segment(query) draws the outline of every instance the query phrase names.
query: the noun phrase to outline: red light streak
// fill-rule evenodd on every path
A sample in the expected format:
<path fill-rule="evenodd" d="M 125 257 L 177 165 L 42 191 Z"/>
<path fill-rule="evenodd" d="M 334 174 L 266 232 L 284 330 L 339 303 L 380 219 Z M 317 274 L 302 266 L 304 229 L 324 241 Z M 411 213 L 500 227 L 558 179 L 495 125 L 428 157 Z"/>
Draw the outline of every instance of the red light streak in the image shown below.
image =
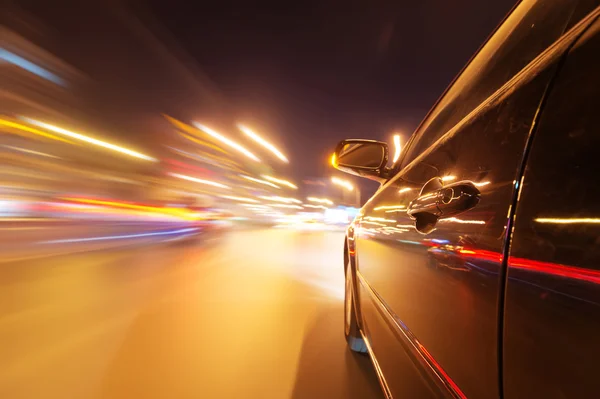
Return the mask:
<path fill-rule="evenodd" d="M 561 277 L 590 282 L 596 284 L 600 284 L 600 273 L 599 271 L 548 262 L 539 261 L 522 258 L 509 257 L 509 267 L 552 275 Z"/>
<path fill-rule="evenodd" d="M 600 271 L 560 264 L 510 256 L 508 262 L 509 268 L 517 269 L 577 280 L 591 282 L 589 283 L 600 284 Z M 474 258 L 480 260 L 493 261 L 498 263 L 502 261 L 502 255 L 498 252 L 484 250 L 460 249 L 459 253 L 469 258 Z"/>
<path fill-rule="evenodd" d="M 450 386 L 456 395 L 463 399 L 467 399 L 466 395 L 462 392 L 458 386 L 443 369 L 440 365 L 420 342 L 416 342 L 417 345 L 421 352 L 427 359 L 430 363 L 443 378 Z"/>

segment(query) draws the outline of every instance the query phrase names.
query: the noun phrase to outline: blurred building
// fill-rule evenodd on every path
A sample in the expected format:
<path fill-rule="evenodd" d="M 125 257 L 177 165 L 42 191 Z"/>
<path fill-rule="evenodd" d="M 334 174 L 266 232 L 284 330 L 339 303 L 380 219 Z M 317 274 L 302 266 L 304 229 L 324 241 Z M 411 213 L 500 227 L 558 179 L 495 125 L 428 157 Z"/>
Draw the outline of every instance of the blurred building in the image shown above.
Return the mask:
<path fill-rule="evenodd" d="M 0 194 L 4 197 L 38 200 L 53 199 L 60 195 L 105 196 L 127 198 L 136 198 L 140 185 L 144 185 L 143 172 L 135 163 L 127 162 L 93 146 L 52 133 L 28 123 L 24 118 L 77 128 L 86 120 L 85 94 L 90 85 L 89 79 L 83 73 L 29 39 L 34 38 L 46 43 L 52 40 L 52 31 L 23 11 L 12 13 L 7 26 L 0 26 L 0 128 L 0 153 L 2 168 L 0 175 Z"/>

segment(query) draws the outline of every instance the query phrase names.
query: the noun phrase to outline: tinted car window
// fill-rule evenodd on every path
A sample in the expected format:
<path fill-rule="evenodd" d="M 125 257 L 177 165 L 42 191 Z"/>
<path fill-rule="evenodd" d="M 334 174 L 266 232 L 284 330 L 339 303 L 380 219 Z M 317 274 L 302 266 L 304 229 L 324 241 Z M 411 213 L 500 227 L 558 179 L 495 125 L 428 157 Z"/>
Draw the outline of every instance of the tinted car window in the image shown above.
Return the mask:
<path fill-rule="evenodd" d="M 600 0 L 579 0 L 577 5 L 573 12 L 572 16 L 569 21 L 567 29 L 569 29 L 573 26 L 579 22 L 584 18 L 592 11 L 600 5 Z"/>
<path fill-rule="evenodd" d="M 597 362 L 600 355 L 598 336 L 600 328 L 600 186 L 597 181 L 600 168 L 600 120 L 598 116 L 598 100 L 600 96 L 600 21 L 596 23 L 572 49 L 550 92 L 550 97 L 543 109 L 527 163 L 517 209 L 508 268 L 508 279 L 506 291 L 504 353 L 505 397 L 581 398 L 598 396 L 600 381 L 597 377 Z"/>
<path fill-rule="evenodd" d="M 422 124 L 402 160 L 402 168 L 434 142 L 505 83 L 556 40 L 564 31 L 577 3 L 575 0 L 524 0 L 517 6 L 504 23 L 492 36 L 452 85 Z"/>

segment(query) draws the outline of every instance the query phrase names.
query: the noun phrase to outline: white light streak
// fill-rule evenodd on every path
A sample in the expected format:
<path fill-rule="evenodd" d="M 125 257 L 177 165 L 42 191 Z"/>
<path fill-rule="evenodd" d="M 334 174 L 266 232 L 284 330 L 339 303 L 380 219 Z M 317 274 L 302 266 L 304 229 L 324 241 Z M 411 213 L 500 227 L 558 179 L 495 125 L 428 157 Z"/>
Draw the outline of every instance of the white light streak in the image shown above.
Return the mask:
<path fill-rule="evenodd" d="M 330 200 L 326 198 L 308 197 L 307 196 L 307 200 L 311 202 L 320 203 L 329 205 L 333 205 L 333 202 Z"/>
<path fill-rule="evenodd" d="M 393 139 L 395 150 L 393 158 L 393 163 L 396 163 L 399 158 L 401 151 L 400 136 L 397 134 L 396 133 L 393 137 Z"/>
<path fill-rule="evenodd" d="M 239 175 L 243 178 L 247 180 L 255 182 L 261 184 L 273 187 L 279 189 L 280 187 L 270 182 L 263 180 L 255 178 L 245 175 Z"/>
<path fill-rule="evenodd" d="M 179 174 L 175 173 L 170 173 L 169 175 L 185 180 L 194 182 L 206 185 L 214 186 L 219 188 L 230 189 L 230 187 L 223 184 L 207 180 Z"/>
<path fill-rule="evenodd" d="M 393 223 L 398 222 L 394 219 L 388 219 L 377 217 L 365 217 L 365 220 L 375 221 L 379 221 L 389 223 Z"/>
<path fill-rule="evenodd" d="M 329 209 L 326 206 L 322 205 L 304 204 L 302 205 L 306 208 L 322 209 L 325 210 Z"/>
<path fill-rule="evenodd" d="M 275 196 L 260 196 L 259 198 L 267 200 L 276 202 L 289 203 L 294 203 L 301 204 L 302 202 L 294 198 Z"/>
<path fill-rule="evenodd" d="M 353 185 L 349 182 L 345 180 L 336 177 L 332 177 L 331 181 L 335 184 L 343 187 L 349 191 L 351 191 L 354 189 Z"/>
<path fill-rule="evenodd" d="M 275 183 L 286 186 L 293 189 L 297 189 L 298 187 L 292 183 L 286 180 L 280 179 L 270 176 L 266 175 L 262 175 L 263 178 L 272 182 Z"/>
<path fill-rule="evenodd" d="M 478 187 L 485 186 L 491 183 L 490 181 L 483 181 L 485 182 L 473 183 L 473 184 Z"/>
<path fill-rule="evenodd" d="M 260 162 L 259 158 L 239 144 L 217 132 L 197 122 L 193 122 L 194 125 L 212 137 L 220 141 L 242 153 L 249 158 L 255 161 Z"/>
<path fill-rule="evenodd" d="M 294 209 L 303 209 L 303 207 L 299 205 L 283 204 L 274 204 L 273 207 L 285 208 Z"/>
<path fill-rule="evenodd" d="M 223 198 L 241 202 L 254 203 L 260 203 L 260 201 L 253 199 L 245 197 L 223 195 L 223 196 L 220 197 Z"/>
<path fill-rule="evenodd" d="M 244 126 L 245 125 L 238 124 L 238 128 L 245 134 L 264 147 L 271 151 L 278 158 L 285 163 L 289 163 L 288 159 L 273 145 L 261 137 L 250 129 Z"/>
<path fill-rule="evenodd" d="M 271 209 L 269 206 L 260 204 L 241 204 L 241 206 L 244 206 L 250 209 L 259 209 L 263 210 L 267 209 Z"/>
<path fill-rule="evenodd" d="M 437 223 L 452 223 L 467 224 L 471 224 L 484 225 L 486 221 L 480 220 L 464 220 L 457 218 L 453 217 L 449 217 L 451 218 L 444 219 L 440 219 Z"/>

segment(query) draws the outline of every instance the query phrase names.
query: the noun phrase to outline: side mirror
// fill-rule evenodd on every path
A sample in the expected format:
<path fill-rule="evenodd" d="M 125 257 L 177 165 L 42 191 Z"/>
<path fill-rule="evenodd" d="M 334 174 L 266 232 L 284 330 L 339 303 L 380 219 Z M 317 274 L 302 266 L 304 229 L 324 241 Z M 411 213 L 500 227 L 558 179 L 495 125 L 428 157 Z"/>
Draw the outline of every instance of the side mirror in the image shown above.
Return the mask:
<path fill-rule="evenodd" d="M 332 165 L 337 169 L 347 173 L 379 181 L 387 179 L 387 170 L 386 166 L 388 159 L 388 148 L 386 143 L 372 140 L 352 139 L 340 141 L 332 157 Z"/>

